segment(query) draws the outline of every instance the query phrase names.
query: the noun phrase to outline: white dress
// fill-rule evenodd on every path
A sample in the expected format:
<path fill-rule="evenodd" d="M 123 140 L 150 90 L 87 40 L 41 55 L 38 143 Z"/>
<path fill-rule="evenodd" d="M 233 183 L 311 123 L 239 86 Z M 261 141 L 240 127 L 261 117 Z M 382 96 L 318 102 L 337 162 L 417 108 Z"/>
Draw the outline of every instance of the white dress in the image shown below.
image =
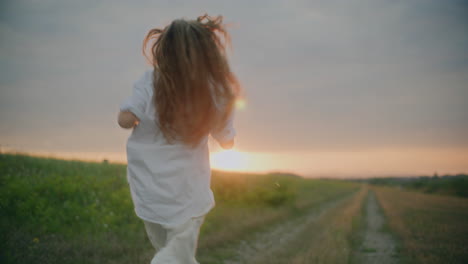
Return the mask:
<path fill-rule="evenodd" d="M 153 95 L 153 70 L 147 70 L 142 77 L 133 84 L 133 94 L 120 105 L 120 111 L 130 111 L 138 117 L 140 122 L 133 130 L 127 141 L 127 177 L 136 214 L 140 218 L 147 221 L 160 224 L 166 228 L 172 228 L 182 225 L 192 218 L 201 216 L 209 212 L 215 205 L 213 193 L 210 187 L 211 174 L 208 145 L 208 135 L 206 135 L 196 147 L 192 148 L 180 142 L 169 144 L 158 127 L 155 118 L 155 107 L 152 99 Z M 231 116 L 225 126 L 217 131 L 212 131 L 211 135 L 220 143 L 227 142 L 233 139 L 236 133 L 233 127 L 233 116 Z"/>

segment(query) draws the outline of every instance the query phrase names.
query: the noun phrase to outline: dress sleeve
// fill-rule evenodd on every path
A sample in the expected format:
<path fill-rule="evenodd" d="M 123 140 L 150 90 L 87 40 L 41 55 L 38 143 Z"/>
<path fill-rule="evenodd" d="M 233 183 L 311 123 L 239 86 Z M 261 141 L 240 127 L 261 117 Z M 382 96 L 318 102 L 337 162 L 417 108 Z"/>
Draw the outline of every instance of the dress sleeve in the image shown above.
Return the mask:
<path fill-rule="evenodd" d="M 148 81 L 151 80 L 150 72 L 146 72 L 142 77 L 133 83 L 133 88 L 132 95 L 123 101 L 120 105 L 120 111 L 129 111 L 133 113 L 140 121 L 144 115 L 147 104 L 151 100 L 150 95 L 145 87 L 152 84 Z"/>
<path fill-rule="evenodd" d="M 233 124 L 234 122 L 234 111 L 232 111 L 230 115 L 226 121 L 225 124 L 216 128 L 211 131 L 211 136 L 215 139 L 220 143 L 225 143 L 230 141 L 233 140 L 236 134 L 236 131 Z"/>

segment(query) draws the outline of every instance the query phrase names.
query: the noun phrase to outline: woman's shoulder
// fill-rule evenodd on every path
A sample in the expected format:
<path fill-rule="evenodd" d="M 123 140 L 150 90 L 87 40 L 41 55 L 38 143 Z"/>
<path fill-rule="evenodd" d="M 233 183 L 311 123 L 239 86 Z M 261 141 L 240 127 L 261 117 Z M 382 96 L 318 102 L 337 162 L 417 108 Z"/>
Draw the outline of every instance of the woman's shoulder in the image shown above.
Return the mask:
<path fill-rule="evenodd" d="M 144 91 L 147 93 L 152 93 L 153 81 L 153 74 L 154 70 L 152 69 L 150 69 L 143 72 L 138 79 L 133 82 L 133 85 L 136 90 Z"/>
<path fill-rule="evenodd" d="M 142 75 L 135 81 L 135 84 L 143 84 L 152 83 L 154 74 L 154 69 L 149 69 L 145 71 L 144 71 Z"/>

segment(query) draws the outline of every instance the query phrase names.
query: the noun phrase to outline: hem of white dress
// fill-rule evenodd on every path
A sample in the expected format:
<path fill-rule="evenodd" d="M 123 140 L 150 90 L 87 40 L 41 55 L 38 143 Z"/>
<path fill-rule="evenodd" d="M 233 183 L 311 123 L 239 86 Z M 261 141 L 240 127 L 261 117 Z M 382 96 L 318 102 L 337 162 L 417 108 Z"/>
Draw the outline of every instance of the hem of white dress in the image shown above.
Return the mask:
<path fill-rule="evenodd" d="M 179 225 L 173 225 L 160 222 L 144 217 L 139 214 L 137 210 L 135 210 L 135 214 L 141 219 L 145 221 L 158 224 L 164 227 L 165 228 L 174 228 L 178 226 Z M 211 203 L 209 207 L 207 209 L 203 210 L 201 214 L 189 217 L 192 218 L 196 218 L 204 216 L 215 207 L 215 203 Z M 186 223 L 189 219 L 186 219 L 182 224 Z"/>

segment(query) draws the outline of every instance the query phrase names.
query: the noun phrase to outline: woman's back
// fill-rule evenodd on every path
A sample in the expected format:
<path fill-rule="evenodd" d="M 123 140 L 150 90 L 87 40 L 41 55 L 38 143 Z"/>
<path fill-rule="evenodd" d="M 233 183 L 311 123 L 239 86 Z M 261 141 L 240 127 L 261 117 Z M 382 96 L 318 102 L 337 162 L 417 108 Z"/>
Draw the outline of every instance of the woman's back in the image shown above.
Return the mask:
<path fill-rule="evenodd" d="M 144 49 L 150 40 L 156 39 L 151 48 L 151 61 L 153 69 L 145 72 L 134 84 L 132 95 L 120 105 L 119 124 L 125 128 L 134 128 L 127 142 L 127 177 L 136 214 L 143 220 L 151 241 L 156 248 L 163 246 L 161 253 L 156 254 L 151 263 L 197 263 L 194 256 L 198 231 L 204 217 L 215 205 L 213 193 L 210 187 L 211 173 L 207 140 L 210 133 L 224 148 L 231 148 L 236 133 L 233 127 L 233 106 L 238 87 L 235 76 L 231 73 L 225 54 L 221 34 L 228 41 L 227 34 L 222 25 L 222 17 L 211 18 L 205 15 L 195 20 L 175 20 L 168 26 L 163 29 L 151 29 L 144 41 Z M 183 252 L 174 253 L 182 248 Z"/>
<path fill-rule="evenodd" d="M 203 137 L 198 144 L 194 146 L 188 145 L 182 141 L 168 141 L 159 127 L 153 98 L 153 69 L 144 73 L 141 78 L 134 83 L 133 94 L 121 104 L 121 110 L 131 111 L 139 118 L 139 124 L 133 130 L 127 141 L 127 156 L 128 162 L 127 175 L 135 207 L 135 212 L 140 218 L 167 226 L 177 226 L 191 217 L 206 214 L 215 204 L 213 194 L 210 188 L 210 181 L 211 173 L 209 160 L 208 139 L 208 133 Z M 211 133 L 220 142 L 231 140 L 235 135 L 232 114 L 223 128 Z"/>

